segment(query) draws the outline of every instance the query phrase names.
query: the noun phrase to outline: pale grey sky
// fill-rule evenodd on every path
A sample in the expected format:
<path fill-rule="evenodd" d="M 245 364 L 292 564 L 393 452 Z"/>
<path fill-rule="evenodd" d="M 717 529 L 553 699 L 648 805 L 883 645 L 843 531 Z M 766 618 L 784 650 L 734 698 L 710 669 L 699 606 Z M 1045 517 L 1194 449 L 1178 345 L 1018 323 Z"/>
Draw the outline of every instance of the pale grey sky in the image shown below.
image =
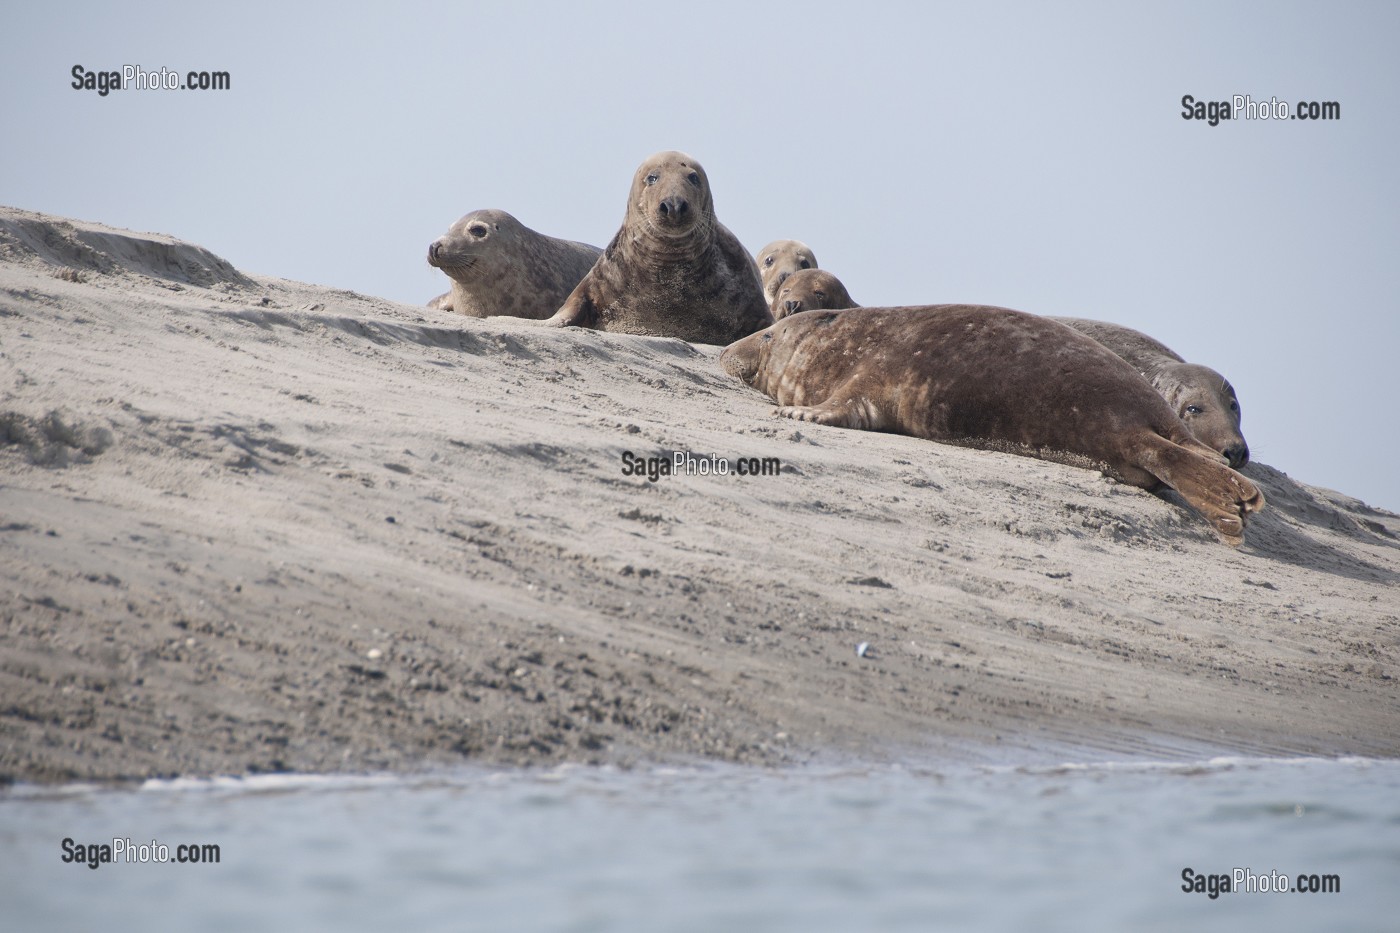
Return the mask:
<path fill-rule="evenodd" d="M 0 15 L 0 203 L 191 239 L 246 269 L 420 304 L 445 289 L 445 278 L 425 264 L 426 245 L 463 212 L 502 207 L 538 231 L 604 245 L 620 223 L 632 171 L 650 152 L 677 147 L 701 160 L 713 184 L 718 217 L 753 251 L 775 238 L 803 239 L 864 305 L 968 301 L 1118 321 L 1151 333 L 1191 360 L 1219 368 L 1238 388 L 1254 457 L 1303 479 L 1398 511 L 1400 217 L 1395 154 L 1400 150 L 1400 4 L 892 3 L 494 3 L 449 4 L 114 4 L 8 5 Z M 1339 101 L 1342 120 L 1221 123 L 1182 120 L 1181 96 L 1225 100 L 1238 93 L 1257 99 Z M 125 66 L 230 72 L 229 92 L 73 90 L 72 66 L 105 71 Z"/>

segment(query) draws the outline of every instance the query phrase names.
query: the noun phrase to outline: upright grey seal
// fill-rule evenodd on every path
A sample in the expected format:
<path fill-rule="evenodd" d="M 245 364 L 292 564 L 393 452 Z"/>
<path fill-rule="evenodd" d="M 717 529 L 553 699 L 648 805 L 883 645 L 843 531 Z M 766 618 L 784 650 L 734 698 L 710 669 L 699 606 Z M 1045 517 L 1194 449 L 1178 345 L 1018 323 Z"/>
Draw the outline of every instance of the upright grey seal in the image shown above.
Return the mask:
<path fill-rule="evenodd" d="M 597 260 L 602 251 L 592 245 L 545 236 L 523 225 L 512 215 L 502 210 L 486 209 L 466 214 L 428 247 L 428 262 L 452 278 L 451 291 L 432 300 L 427 306 L 475 317 L 502 315 L 538 319 L 550 317 Z"/>
<path fill-rule="evenodd" d="M 550 325 L 589 327 L 608 331 L 674 337 L 691 342 L 725 344 L 772 323 L 754 262 L 735 236 L 716 219 L 709 181 L 699 162 L 682 152 L 666 151 L 647 158 L 634 174 L 623 225 L 596 263 L 550 320 Z"/>
<path fill-rule="evenodd" d="M 842 282 L 828 271 L 814 268 L 798 270 L 785 278 L 778 289 L 770 308 L 775 321 L 795 313 L 816 310 L 840 310 L 859 306 L 851 297 Z"/>
<path fill-rule="evenodd" d="M 1229 468 L 1217 453 L 1195 439 L 1158 393 L 1127 363 L 1099 343 L 1055 321 L 1012 310 L 982 306 L 948 305 L 898 308 L 859 308 L 798 313 L 726 347 L 719 358 L 726 371 L 777 400 L 780 415 L 835 426 L 902 433 L 960 445 L 994 449 L 1097 468 L 1127 483 L 1149 489 L 1169 485 L 1209 521 L 1226 544 L 1240 544 L 1249 515 L 1263 507 L 1265 497 L 1248 479 Z"/>
<path fill-rule="evenodd" d="M 771 309 L 778 290 L 787 277 L 800 270 L 819 268 L 815 255 L 807 245 L 797 240 L 776 240 L 766 246 L 757 254 L 756 258 L 763 284 L 765 298 Z"/>
<path fill-rule="evenodd" d="M 1182 419 L 1196 438 L 1225 456 L 1232 467 L 1237 469 L 1249 461 L 1249 448 L 1241 432 L 1241 411 L 1234 388 L 1220 373 L 1206 366 L 1186 363 L 1181 356 L 1148 335 L 1122 325 L 1078 318 L 1056 317 L 1052 318 L 1094 339 L 1122 358 L 1147 379 Z"/>

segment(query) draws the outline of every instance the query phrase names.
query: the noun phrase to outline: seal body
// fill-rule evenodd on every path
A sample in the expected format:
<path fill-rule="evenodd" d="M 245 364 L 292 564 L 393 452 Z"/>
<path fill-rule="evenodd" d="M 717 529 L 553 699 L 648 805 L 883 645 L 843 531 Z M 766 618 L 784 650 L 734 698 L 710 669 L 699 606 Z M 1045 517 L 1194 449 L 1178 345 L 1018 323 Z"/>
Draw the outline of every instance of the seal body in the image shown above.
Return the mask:
<path fill-rule="evenodd" d="M 674 337 L 692 342 L 724 344 L 772 324 L 754 262 L 735 236 L 716 219 L 709 181 L 700 163 L 684 153 L 669 151 L 650 156 L 635 172 L 623 225 L 599 259 L 550 320 L 555 326 L 579 326 L 626 333 Z"/>
<path fill-rule="evenodd" d="M 780 287 L 789 276 L 801 270 L 818 268 L 816 257 L 808 245 L 796 240 L 776 240 L 759 251 L 756 258 L 762 281 L 765 298 L 771 309 Z"/>
<path fill-rule="evenodd" d="M 850 296 L 842 282 L 827 270 L 805 269 L 793 273 L 785 278 L 779 288 L 770 308 L 775 322 L 791 314 L 814 310 L 840 310 L 859 306 Z"/>
<path fill-rule="evenodd" d="M 1059 323 L 1026 313 L 984 306 L 948 305 L 900 308 L 866 308 L 799 313 L 725 348 L 719 359 L 727 371 L 776 400 L 780 415 L 829 425 L 908 434 L 944 442 L 1022 454 L 1099 469 L 1127 483 L 1149 489 L 1169 485 L 1208 520 L 1226 543 L 1240 544 L 1249 514 L 1263 507 L 1263 494 L 1246 478 L 1230 469 L 1219 455 L 1195 439 L 1158 393 L 1128 364 L 1105 347 Z"/>
<path fill-rule="evenodd" d="M 602 251 L 592 245 L 545 236 L 525 226 L 505 210 L 477 210 L 463 217 L 428 247 L 428 263 L 442 270 L 452 281 L 451 291 L 432 300 L 427 306 L 475 317 L 503 315 L 536 319 L 549 318 L 592 267 Z"/>
<path fill-rule="evenodd" d="M 1234 388 L 1220 373 L 1206 366 L 1188 363 L 1167 347 L 1144 333 L 1121 325 L 1084 319 L 1056 317 L 1052 318 L 1094 339 L 1122 358 L 1152 384 L 1179 416 L 1198 440 L 1225 456 L 1232 467 L 1239 468 L 1249 461 L 1249 449 L 1241 431 L 1241 410 Z"/>

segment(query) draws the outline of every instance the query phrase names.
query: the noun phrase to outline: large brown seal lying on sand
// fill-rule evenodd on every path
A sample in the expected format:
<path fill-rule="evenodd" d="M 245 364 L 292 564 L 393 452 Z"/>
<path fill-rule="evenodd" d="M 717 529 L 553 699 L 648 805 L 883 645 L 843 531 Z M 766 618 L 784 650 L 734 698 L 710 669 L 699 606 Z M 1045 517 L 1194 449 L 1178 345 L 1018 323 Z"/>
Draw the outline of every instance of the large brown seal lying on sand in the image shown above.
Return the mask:
<path fill-rule="evenodd" d="M 514 216 L 502 210 L 486 209 L 466 214 L 428 247 L 428 262 L 452 278 L 452 291 L 431 301 L 428 306 L 474 317 L 503 315 L 537 319 L 549 318 L 594 265 L 602 250 L 589 244 L 547 237 L 521 224 Z"/>
<path fill-rule="evenodd" d="M 588 327 L 615 332 L 675 337 L 692 342 L 724 344 L 772 324 L 755 264 L 737 238 L 715 218 L 709 180 L 698 162 L 684 153 L 669 151 L 651 156 L 635 171 L 623 225 L 594 266 L 549 321 L 551 325 Z"/>
<path fill-rule="evenodd" d="M 775 322 L 791 314 L 815 310 L 840 310 L 860 306 L 851 297 L 842 282 L 830 272 L 818 269 L 804 269 L 796 272 L 785 278 L 778 290 L 770 308 Z"/>
<path fill-rule="evenodd" d="M 727 347 L 719 358 L 726 371 L 777 400 L 780 415 L 836 426 L 901 433 L 968 446 L 995 449 L 1101 469 L 1127 483 L 1149 489 L 1168 484 L 1209 521 L 1227 544 L 1240 544 L 1249 514 L 1263 507 L 1263 494 L 1246 478 L 1225 466 L 1218 454 L 1195 439 L 1161 397 L 1126 362 L 1095 341 L 1057 322 L 1021 312 L 984 306 L 948 305 L 900 308 L 866 308 L 799 313 Z"/>
<path fill-rule="evenodd" d="M 798 271 L 818 268 L 816 257 L 807 244 L 794 240 L 777 240 L 764 247 L 756 256 L 765 296 L 771 310 L 778 291 L 788 277 Z"/>
<path fill-rule="evenodd" d="M 1241 412 L 1234 388 L 1220 373 L 1206 366 L 1187 363 L 1169 348 L 1145 334 L 1121 325 L 1084 319 L 1056 317 L 1052 318 L 1096 340 L 1125 360 L 1151 383 L 1186 424 L 1196 438 L 1226 457 L 1232 468 L 1239 468 L 1249 461 L 1249 448 L 1240 430 Z"/>

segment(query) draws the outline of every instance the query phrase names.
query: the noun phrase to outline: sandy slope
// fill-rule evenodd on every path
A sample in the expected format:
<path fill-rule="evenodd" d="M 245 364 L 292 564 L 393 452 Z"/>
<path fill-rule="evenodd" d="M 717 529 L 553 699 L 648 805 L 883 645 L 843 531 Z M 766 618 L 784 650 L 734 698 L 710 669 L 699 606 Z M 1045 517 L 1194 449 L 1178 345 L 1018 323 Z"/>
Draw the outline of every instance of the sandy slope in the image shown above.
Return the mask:
<path fill-rule="evenodd" d="M 1017 756 L 1072 745 L 1087 754 L 1169 756 L 1219 750 L 1400 755 L 1400 518 L 1256 464 L 1246 469 L 1270 500 L 1241 551 L 1223 547 L 1185 506 L 1071 467 L 897 437 L 794 424 L 716 366 L 716 347 L 462 318 L 328 288 L 242 274 L 203 249 L 168 238 L 0 208 L 0 776 L 30 781 L 250 771 L 412 768 L 457 761 L 620 761 L 690 755 L 772 763 L 820 754 Z M 654 483 L 622 475 L 622 452 L 654 457 L 677 449 L 729 458 L 780 457 L 779 476 L 671 476 Z"/>

